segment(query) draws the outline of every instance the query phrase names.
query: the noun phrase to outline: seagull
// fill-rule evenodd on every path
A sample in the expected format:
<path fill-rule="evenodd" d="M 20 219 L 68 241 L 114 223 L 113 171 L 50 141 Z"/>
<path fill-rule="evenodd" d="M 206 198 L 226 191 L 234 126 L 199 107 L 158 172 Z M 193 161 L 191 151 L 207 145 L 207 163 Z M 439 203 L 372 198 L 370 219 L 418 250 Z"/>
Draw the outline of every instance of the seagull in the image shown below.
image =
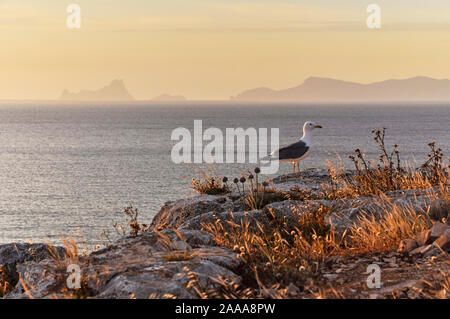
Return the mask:
<path fill-rule="evenodd" d="M 312 131 L 316 128 L 322 128 L 322 126 L 317 124 L 313 122 L 307 121 L 303 127 L 303 137 L 297 142 L 281 148 L 275 151 L 270 154 L 270 158 L 275 158 L 282 162 L 291 162 L 293 165 L 293 173 L 295 173 L 295 168 L 297 163 L 298 171 L 300 171 L 299 161 L 304 159 L 310 155 L 312 147 L 311 136 Z"/>

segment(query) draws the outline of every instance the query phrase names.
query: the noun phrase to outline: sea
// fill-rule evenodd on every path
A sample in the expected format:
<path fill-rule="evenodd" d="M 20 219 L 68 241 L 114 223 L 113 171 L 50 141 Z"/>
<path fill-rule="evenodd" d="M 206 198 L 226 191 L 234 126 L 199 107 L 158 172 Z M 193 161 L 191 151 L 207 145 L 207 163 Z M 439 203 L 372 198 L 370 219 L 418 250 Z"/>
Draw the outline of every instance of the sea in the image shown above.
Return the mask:
<path fill-rule="evenodd" d="M 54 102 L 0 102 L 0 244 L 16 242 L 47 242 L 58 245 L 66 238 L 73 238 L 87 249 L 107 244 L 122 235 L 120 226 L 128 223 L 122 209 L 131 205 L 139 210 L 138 222 L 149 223 L 165 202 L 196 195 L 189 187 L 192 177 L 198 177 L 201 171 L 233 178 L 257 166 L 251 163 L 207 164 L 174 163 L 171 156 L 172 149 L 177 142 L 171 139 L 173 131 L 177 128 L 193 129 L 195 120 L 202 120 L 203 130 L 212 127 L 226 132 L 226 128 L 279 128 L 280 146 L 297 141 L 301 137 L 303 123 L 309 119 L 324 127 L 313 131 L 313 152 L 302 164 L 302 168 L 326 168 L 328 161 L 347 167 L 352 165 L 348 157 L 358 147 L 371 159 L 378 159 L 378 153 L 371 130 L 386 128 L 386 144 L 389 149 L 397 143 L 403 163 L 418 166 L 426 160 L 429 142 L 435 141 L 448 159 L 450 148 L 450 103 L 326 104 L 203 102 L 177 103 L 98 103 L 62 104 Z M 277 175 L 291 173 L 292 165 L 282 162 Z"/>

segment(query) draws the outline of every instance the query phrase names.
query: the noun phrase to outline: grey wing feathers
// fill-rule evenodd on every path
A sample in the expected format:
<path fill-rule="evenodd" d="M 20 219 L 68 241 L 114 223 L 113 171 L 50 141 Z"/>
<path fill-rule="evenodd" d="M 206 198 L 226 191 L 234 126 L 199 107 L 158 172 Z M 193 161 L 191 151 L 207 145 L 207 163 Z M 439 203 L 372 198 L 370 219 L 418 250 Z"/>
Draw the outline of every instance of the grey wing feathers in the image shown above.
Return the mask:
<path fill-rule="evenodd" d="M 281 160 L 296 159 L 301 157 L 305 154 L 306 154 L 309 149 L 309 148 L 303 141 L 299 141 L 299 142 L 294 143 L 279 149 L 278 153 L 278 159 Z"/>

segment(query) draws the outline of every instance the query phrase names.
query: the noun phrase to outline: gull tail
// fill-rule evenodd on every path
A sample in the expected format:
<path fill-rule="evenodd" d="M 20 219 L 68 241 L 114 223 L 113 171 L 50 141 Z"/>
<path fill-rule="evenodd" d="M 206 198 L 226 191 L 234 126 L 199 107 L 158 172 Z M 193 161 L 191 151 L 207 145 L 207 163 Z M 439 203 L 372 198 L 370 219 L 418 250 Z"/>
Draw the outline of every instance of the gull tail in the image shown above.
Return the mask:
<path fill-rule="evenodd" d="M 274 152 L 264 157 L 260 158 L 260 161 L 267 162 L 271 162 L 273 160 L 277 160 L 279 159 L 278 152 Z"/>

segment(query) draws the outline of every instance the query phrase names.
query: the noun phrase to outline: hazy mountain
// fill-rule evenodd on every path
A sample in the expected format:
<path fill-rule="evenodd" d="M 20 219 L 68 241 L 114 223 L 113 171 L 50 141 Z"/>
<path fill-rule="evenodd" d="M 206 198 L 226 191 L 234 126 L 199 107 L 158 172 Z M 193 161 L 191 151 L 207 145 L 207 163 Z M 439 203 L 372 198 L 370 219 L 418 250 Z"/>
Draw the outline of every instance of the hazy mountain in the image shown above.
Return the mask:
<path fill-rule="evenodd" d="M 186 97 L 179 95 L 175 95 L 163 94 L 159 96 L 152 99 L 152 101 L 170 102 L 185 101 L 187 100 Z"/>
<path fill-rule="evenodd" d="M 242 101 L 315 101 L 319 102 L 342 101 L 450 101 L 450 80 L 445 79 L 439 80 L 426 77 L 417 77 L 401 80 L 389 80 L 367 84 L 363 84 L 326 78 L 310 77 L 302 84 L 296 87 L 278 91 L 267 88 L 260 88 L 244 91 L 232 99 Z"/>
<path fill-rule="evenodd" d="M 134 99 L 130 94 L 126 88 L 124 84 L 123 80 L 116 80 L 118 79 L 112 81 L 109 85 L 105 86 L 105 87 L 95 91 L 83 90 L 77 93 L 72 93 L 67 90 L 64 90 L 60 98 L 61 100 L 80 101 L 129 101 Z"/>

